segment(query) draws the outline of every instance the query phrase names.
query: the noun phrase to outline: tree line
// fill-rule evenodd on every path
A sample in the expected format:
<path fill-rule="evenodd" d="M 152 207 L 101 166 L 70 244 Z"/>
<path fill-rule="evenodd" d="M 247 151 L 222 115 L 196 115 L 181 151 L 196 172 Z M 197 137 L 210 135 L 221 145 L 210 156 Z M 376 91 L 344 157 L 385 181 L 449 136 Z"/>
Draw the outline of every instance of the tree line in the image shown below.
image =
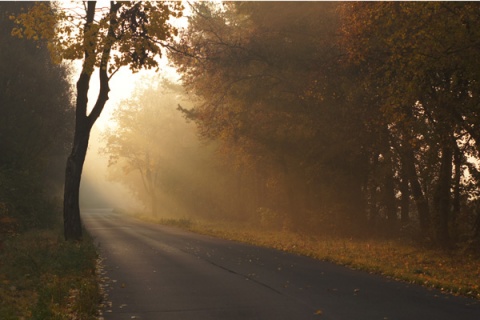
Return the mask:
<path fill-rule="evenodd" d="M 179 2 L 150 1 L 146 2 L 125 2 L 110 1 L 109 6 L 97 6 L 97 1 L 84 1 L 76 7 L 63 7 L 61 3 L 50 3 L 38 2 L 22 12 L 9 16 L 16 23 L 11 33 L 17 37 L 46 42 L 52 60 L 56 63 L 78 60 L 82 62 L 81 70 L 77 80 L 74 94 L 75 112 L 73 131 L 73 143 L 66 164 L 63 201 L 64 235 L 66 240 L 82 240 L 82 226 L 79 199 L 81 177 L 89 143 L 90 133 L 94 124 L 102 112 L 109 98 L 110 80 L 120 68 L 127 66 L 134 72 L 144 69 L 159 68 L 158 59 L 162 56 L 163 52 L 178 31 L 168 22 L 171 18 L 181 17 L 183 5 Z M 89 109 L 89 95 L 91 80 L 95 73 L 99 78 L 99 94 Z"/>
<path fill-rule="evenodd" d="M 87 2 L 84 19 L 76 20 L 64 11 L 40 4 L 26 14 L 16 14 L 17 36 L 49 41 L 48 47 L 56 61 L 82 59 L 83 69 L 77 83 L 75 137 L 66 177 L 64 206 L 66 239 L 81 238 L 78 188 L 90 130 L 108 100 L 109 80 L 121 66 L 129 66 L 134 70 L 158 66 L 155 59 L 165 48 L 181 74 L 184 86 L 197 103 L 193 108 L 180 107 L 187 118 L 195 122 L 202 138 L 217 144 L 227 166 L 235 169 L 225 193 L 230 200 L 221 199 L 218 203 L 228 203 L 239 216 L 272 220 L 286 228 L 317 232 L 323 228 L 331 230 L 408 230 L 441 246 L 448 246 L 458 241 L 478 242 L 480 235 L 480 221 L 477 205 L 479 172 L 478 165 L 477 63 L 478 59 L 478 5 L 474 3 L 261 3 L 253 2 L 201 3 L 193 5 L 188 28 L 181 32 L 167 24 L 169 17 L 179 17 L 181 8 L 157 3 L 110 3 L 110 9 L 98 12 L 95 2 Z M 100 95 L 91 114 L 86 110 L 90 79 L 96 69 L 101 79 Z M 219 206 L 225 214 L 228 206 Z"/>
<path fill-rule="evenodd" d="M 71 99 L 71 88 L 68 81 L 69 71 L 65 66 L 55 65 L 51 60 L 46 41 L 37 42 L 11 37 L 11 32 L 14 26 L 10 16 L 32 7 L 33 3 L 19 2 L 1 2 L 0 7 L 0 36 L 2 40 L 2 48 L 0 52 L 0 241 L 8 234 L 30 228 L 49 227 L 53 223 L 58 222 L 60 191 L 62 187 L 64 160 L 72 135 L 71 128 L 73 124 L 73 109 Z"/>
<path fill-rule="evenodd" d="M 235 194 L 243 194 L 238 203 L 247 212 L 269 214 L 281 220 L 283 226 L 294 229 L 315 231 L 324 228 L 348 230 L 405 230 L 439 245 L 448 246 L 459 241 L 479 242 L 480 234 L 480 215 L 478 211 L 479 169 L 478 163 L 479 107 L 480 7 L 477 3 L 412 3 L 408 2 L 366 3 L 278 3 L 236 2 L 222 4 L 200 3 L 193 6 L 188 25 L 170 58 L 177 66 L 186 89 L 199 100 L 193 108 L 181 108 L 187 118 L 195 121 L 202 138 L 218 142 L 224 158 L 236 170 L 239 183 Z"/>

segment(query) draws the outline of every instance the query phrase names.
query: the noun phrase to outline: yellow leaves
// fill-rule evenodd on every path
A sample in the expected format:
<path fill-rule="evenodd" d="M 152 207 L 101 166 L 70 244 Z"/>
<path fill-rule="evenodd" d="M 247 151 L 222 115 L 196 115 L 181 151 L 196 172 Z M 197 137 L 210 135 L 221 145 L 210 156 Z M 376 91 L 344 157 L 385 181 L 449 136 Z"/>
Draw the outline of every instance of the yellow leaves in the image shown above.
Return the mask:
<path fill-rule="evenodd" d="M 22 13 L 17 16 L 10 16 L 11 21 L 12 20 L 20 26 L 12 30 L 12 35 L 34 40 L 38 41 L 39 39 L 50 40 L 54 38 L 55 34 L 55 27 L 58 22 L 58 18 L 62 15 L 57 15 L 49 5 L 48 3 L 42 2 L 35 4 L 29 11 L 28 13 Z"/>
<path fill-rule="evenodd" d="M 55 8 L 46 2 L 38 2 L 28 12 L 9 17 L 19 25 L 12 30 L 12 35 L 37 41 L 46 40 L 54 62 L 59 63 L 63 60 L 75 60 L 88 57 L 89 61 L 85 64 L 87 73 L 93 71 L 93 66 L 99 67 L 101 63 L 105 69 L 112 73 L 116 71 L 119 67 L 129 65 L 134 72 L 144 68 L 150 69 L 158 66 L 156 58 L 161 56 L 161 41 L 165 41 L 177 33 L 176 29 L 170 26 L 167 22 L 171 17 L 180 17 L 183 8 L 180 3 L 152 2 L 141 3 L 125 2 L 110 5 L 114 6 L 112 11 L 115 16 L 111 16 L 108 10 L 98 10 L 93 23 L 85 24 L 85 17 L 77 14 L 80 8 Z M 110 55 L 110 49 L 115 50 L 116 54 Z M 105 52 L 104 62 L 101 57 Z"/>
<path fill-rule="evenodd" d="M 480 259 L 469 256 L 465 256 L 459 253 L 455 254 L 420 247 L 395 241 L 363 241 L 350 238 L 335 237 L 326 235 L 313 237 L 287 231 L 268 231 L 264 228 L 256 230 L 250 227 L 244 229 L 237 226 L 211 222 L 207 225 L 198 223 L 189 229 L 197 232 L 279 249 L 320 259 L 347 265 L 357 269 L 366 270 L 406 281 L 440 289 L 446 292 L 474 297 L 478 299 L 480 295 L 480 285 L 478 280 L 480 275 Z M 361 288 L 354 288 L 352 293 L 357 295 L 361 293 Z M 321 315 L 322 310 L 315 314 Z"/>

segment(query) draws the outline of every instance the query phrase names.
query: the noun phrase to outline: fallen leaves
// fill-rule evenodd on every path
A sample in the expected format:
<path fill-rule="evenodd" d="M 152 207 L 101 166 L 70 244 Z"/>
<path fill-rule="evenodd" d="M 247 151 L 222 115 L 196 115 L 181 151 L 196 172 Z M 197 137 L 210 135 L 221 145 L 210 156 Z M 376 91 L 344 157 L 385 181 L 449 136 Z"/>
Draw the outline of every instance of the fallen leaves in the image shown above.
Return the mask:
<path fill-rule="evenodd" d="M 359 240 L 352 238 L 330 237 L 324 236 L 320 237 L 308 236 L 286 231 L 273 231 L 257 230 L 251 227 L 243 228 L 216 223 L 202 224 L 197 222 L 187 227 L 191 231 L 277 249 L 329 261 L 350 267 L 388 276 L 394 279 L 405 281 L 439 289 L 448 293 L 468 296 L 480 299 L 480 286 L 478 280 L 480 276 L 480 259 L 471 256 L 420 247 L 414 244 L 403 243 L 391 240 Z M 353 294 L 357 294 L 361 291 L 357 289 Z"/>

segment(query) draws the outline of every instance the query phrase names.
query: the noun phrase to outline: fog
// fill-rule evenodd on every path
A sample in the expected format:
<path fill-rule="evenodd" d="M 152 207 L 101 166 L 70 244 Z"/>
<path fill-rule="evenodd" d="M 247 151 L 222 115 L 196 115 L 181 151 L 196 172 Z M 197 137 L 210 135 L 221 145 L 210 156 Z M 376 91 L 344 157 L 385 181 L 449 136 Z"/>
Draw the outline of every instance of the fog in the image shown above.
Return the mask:
<path fill-rule="evenodd" d="M 102 142 L 98 125 L 92 129 L 89 147 L 86 160 L 84 165 L 80 191 L 80 205 L 82 209 L 91 208 L 106 208 L 121 209 L 127 211 L 136 211 L 140 207 L 140 203 L 134 199 L 126 187 L 118 183 L 108 180 L 108 159 L 99 153 Z"/>
<path fill-rule="evenodd" d="M 140 79 L 126 97 L 113 99 L 108 113 L 102 115 L 103 121 L 92 130 L 81 186 L 80 199 L 82 208 L 114 208 L 117 212 L 159 219 L 202 219 L 233 222 L 254 220 L 258 224 L 259 198 L 252 183 L 258 183 L 247 171 L 238 169 L 238 164 L 226 157 L 218 142 L 202 138 L 195 123 L 186 119 L 185 114 L 178 110 L 178 105 L 185 109 L 190 109 L 195 104 L 185 93 L 182 87 L 170 81 L 165 81 L 161 76 L 149 76 Z M 269 213 L 269 209 L 260 209 Z"/>
<path fill-rule="evenodd" d="M 206 184 L 200 181 L 213 178 L 212 170 L 215 166 L 213 145 L 200 141 L 197 135 L 195 126 L 192 122 L 188 122 L 177 108 L 178 104 L 186 105 L 190 103 L 177 92 L 160 92 L 166 88 L 159 87 L 159 77 L 150 76 L 137 82 L 135 92 L 122 99 L 117 98 L 109 113 L 101 115 L 109 117 L 92 131 L 88 155 L 85 163 L 81 191 L 81 207 L 109 207 L 121 212 L 132 214 L 146 214 L 164 218 L 179 218 L 192 217 L 192 207 L 205 202 L 207 197 L 212 197 L 212 186 L 205 188 Z M 157 177 L 155 181 L 144 173 L 148 170 Z M 116 158 L 115 163 L 109 166 L 109 158 Z M 135 119 L 130 118 L 130 110 L 136 114 Z M 116 139 L 116 143 L 108 145 L 108 143 Z M 174 90 L 182 90 L 178 85 Z M 138 164 L 139 157 L 144 161 Z M 147 158 L 152 164 L 147 164 Z M 196 190 L 191 190 L 194 185 Z"/>
<path fill-rule="evenodd" d="M 326 233 L 371 234 L 372 230 L 383 234 L 419 233 L 446 243 L 450 237 L 480 237 L 480 219 L 478 213 L 479 170 L 465 159 L 478 158 L 478 146 L 470 132 L 450 122 L 436 128 L 430 125 L 451 118 L 441 107 L 437 111 L 438 97 L 429 98 L 409 91 L 413 86 L 402 82 L 404 91 L 389 86 L 400 79 L 377 82 L 393 73 L 383 74 L 382 64 L 375 67 L 379 76 L 374 76 L 346 56 L 363 53 L 356 41 L 357 19 L 348 20 L 356 11 L 337 3 L 223 3 L 222 8 L 203 2 L 195 5 L 201 14 L 191 19 L 186 32 L 178 34 L 182 44 L 167 56 L 178 69 L 178 75 L 164 62 L 160 69 L 168 71 L 162 75 L 151 73 L 141 81 L 142 74 L 117 73 L 111 83 L 111 98 L 93 131 L 84 171 L 81 193 L 82 206 L 107 206 L 124 212 L 151 216 L 156 219 L 173 218 L 202 219 L 308 233 Z M 436 92 L 452 79 L 432 79 Z M 417 101 L 410 109 L 399 92 L 411 92 L 408 101 Z M 459 95 L 447 87 L 452 105 L 456 105 Z M 465 107 L 465 121 L 475 112 Z M 399 107 L 385 106 L 386 101 L 395 101 Z M 365 43 L 370 41 L 369 33 L 364 30 Z M 459 93 L 473 90 L 466 85 Z M 421 65 L 405 72 L 415 73 Z M 410 43 L 400 43 L 409 50 Z M 385 43 L 397 43 L 386 38 Z M 453 140 L 439 137 L 457 137 Z"/>
<path fill-rule="evenodd" d="M 114 170 L 108 166 L 108 155 L 101 154 L 100 150 L 105 147 L 105 141 L 101 134 L 111 123 L 112 115 L 122 102 L 122 100 L 129 98 L 137 86 L 141 86 L 148 82 L 151 77 L 155 78 L 159 75 L 153 70 L 147 70 L 137 73 L 133 73 L 127 69 L 121 69 L 110 82 L 111 90 L 109 96 L 110 97 L 101 115 L 92 128 L 87 155 L 83 169 L 80 191 L 80 208 L 112 208 L 120 212 L 139 212 L 143 211 L 141 202 L 133 196 L 132 192 L 124 185 L 109 178 L 109 171 Z M 172 67 L 168 66 L 166 58 L 160 60 L 161 70 L 161 76 L 174 81 L 178 81 L 178 75 Z M 95 76 L 92 80 L 92 86 L 89 92 L 89 101 L 95 101 L 99 88 L 99 81 Z M 80 70 L 81 64 L 77 63 L 74 67 L 70 79 L 72 83 L 78 78 Z"/>

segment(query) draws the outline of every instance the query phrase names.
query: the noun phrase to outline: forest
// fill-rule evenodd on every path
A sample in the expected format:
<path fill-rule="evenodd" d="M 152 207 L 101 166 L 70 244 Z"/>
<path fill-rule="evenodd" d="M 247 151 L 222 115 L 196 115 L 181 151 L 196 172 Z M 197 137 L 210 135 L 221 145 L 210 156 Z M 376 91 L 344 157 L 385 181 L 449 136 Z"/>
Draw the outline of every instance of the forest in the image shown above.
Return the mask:
<path fill-rule="evenodd" d="M 72 99 L 72 87 L 69 80 L 69 71 L 66 67 L 52 62 L 46 41 L 39 43 L 14 38 L 10 35 L 15 25 L 9 18 L 10 15 L 21 12 L 22 8 L 34 5 L 9 2 L 1 2 L 0 7 L 0 29 L 2 42 L 0 70 L 0 219 L 4 222 L 0 227 L 8 231 L 51 226 L 59 218 L 55 217 L 63 183 L 65 159 L 73 137 L 74 109 Z"/>
<path fill-rule="evenodd" d="M 480 67 L 480 4 L 473 2 L 252 2 L 111 2 L 109 7 L 96 7 L 96 2 L 83 2 L 84 14 L 46 2 L 0 2 L 0 255 L 0 315 L 1 319 L 66 317 L 70 314 L 96 315 L 100 297 L 96 268 L 97 251 L 88 235 L 82 238 L 79 196 L 80 180 L 92 129 L 105 108 L 114 110 L 101 136 L 101 155 L 108 159 L 109 167 L 96 173 L 124 185 L 142 205 L 133 213 L 179 224 L 214 222 L 266 234 L 273 230 L 288 240 L 287 233 L 313 238 L 317 247 L 329 247 L 333 242 L 318 243 L 318 235 L 338 237 L 346 251 L 346 239 L 393 239 L 397 249 L 403 243 L 420 248 L 434 248 L 425 255 L 439 256 L 440 262 L 418 256 L 410 248 L 396 268 L 405 269 L 420 283 L 478 298 L 478 254 L 480 250 Z M 107 103 L 114 91 L 112 79 L 121 68 L 140 74 L 144 69 L 162 71 L 161 59 L 168 58 L 169 66 L 175 68 L 178 81 L 159 76 L 147 78 L 116 106 Z M 452 288 L 429 278 L 433 267 L 450 269 Z M 99 78 L 97 97 L 91 99 L 90 79 Z M 457 279 L 459 265 L 470 282 L 466 287 Z M 428 266 L 408 268 L 408 263 L 415 260 Z M 367 257 L 368 263 L 386 260 L 384 251 L 380 259 Z M 457 264 L 444 263 L 452 252 Z M 171 20 L 184 19 L 185 25 L 168 24 Z M 119 198 L 117 212 L 126 212 Z M 72 64 L 80 59 L 81 67 Z"/>
<path fill-rule="evenodd" d="M 430 3 L 402 2 L 359 3 L 325 2 L 226 2 L 221 5 L 204 2 L 193 5 L 187 28 L 181 31 L 168 56 L 180 75 L 183 89 L 171 84 L 141 89 L 113 116 L 119 128 L 105 133 L 105 154 L 110 155 L 113 175 L 133 189 L 153 215 L 218 220 L 310 234 L 330 233 L 357 236 L 376 234 L 381 236 L 404 237 L 446 248 L 454 248 L 457 243 L 478 251 L 480 238 L 478 141 L 479 137 L 478 80 L 480 6 L 475 3 L 434 2 Z M 190 124 L 174 125 L 175 107 Z M 193 137 L 185 138 L 192 122 L 200 141 Z M 170 111 L 157 113 L 168 106 Z"/>
<path fill-rule="evenodd" d="M 16 1 L 7 2 L 1 1 L 0 6 L 0 37 L 1 41 L 0 58 L 0 319 L 10 320 L 19 319 L 73 319 L 73 313 L 83 319 L 94 319 L 86 316 L 95 314 L 99 299 L 97 281 L 94 271 L 97 255 L 92 242 L 86 241 L 81 244 L 67 244 L 61 236 L 61 201 L 66 157 L 72 143 L 75 111 L 72 96 L 73 88 L 70 80 L 71 70 L 65 65 L 59 65 L 52 62 L 47 41 L 30 41 L 10 36 L 15 24 L 9 17 L 31 7 L 34 3 Z"/>
<path fill-rule="evenodd" d="M 375 233 L 402 235 L 448 248 L 460 242 L 477 249 L 480 238 L 478 140 L 478 24 L 478 5 L 474 3 L 372 3 L 312 2 L 290 3 L 230 2 L 222 4 L 204 2 L 191 5 L 187 27 L 172 31 L 168 44 L 161 44 L 181 78 L 180 84 L 166 82 L 138 89 L 116 112 L 117 128 L 104 133 L 104 153 L 117 173 L 154 215 L 173 214 L 185 217 L 216 219 L 308 233 L 334 232 L 356 235 Z M 39 207 L 29 208 L 25 197 L 60 196 L 62 160 L 73 134 L 73 88 L 67 81 L 68 67 L 51 62 L 47 45 L 7 37 L 15 25 L 9 18 L 15 4 L 6 4 L 3 33 L 11 44 L 2 51 L 3 61 L 17 60 L 18 65 L 2 63 L 2 167 L 2 214 L 6 222 L 8 212 L 26 216 L 16 220 L 24 224 L 40 222 Z M 127 50 L 117 60 L 138 69 L 152 57 L 141 58 Z M 84 119 L 90 128 L 100 114 L 100 108 Z"/>

